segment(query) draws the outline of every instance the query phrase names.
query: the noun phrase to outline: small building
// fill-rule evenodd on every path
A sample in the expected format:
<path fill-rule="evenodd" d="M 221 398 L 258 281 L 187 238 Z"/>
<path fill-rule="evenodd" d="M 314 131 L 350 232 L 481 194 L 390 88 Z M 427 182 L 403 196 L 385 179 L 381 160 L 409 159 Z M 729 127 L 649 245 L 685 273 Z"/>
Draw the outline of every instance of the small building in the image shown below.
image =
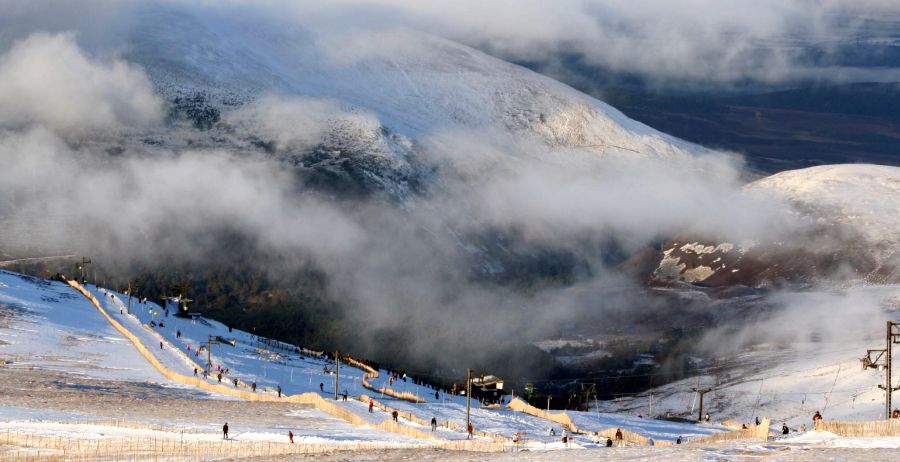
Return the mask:
<path fill-rule="evenodd" d="M 472 387 L 479 387 L 482 391 L 486 392 L 491 391 L 502 391 L 504 387 L 504 381 L 498 377 L 493 375 L 488 375 L 480 377 L 476 377 L 472 379 Z"/>

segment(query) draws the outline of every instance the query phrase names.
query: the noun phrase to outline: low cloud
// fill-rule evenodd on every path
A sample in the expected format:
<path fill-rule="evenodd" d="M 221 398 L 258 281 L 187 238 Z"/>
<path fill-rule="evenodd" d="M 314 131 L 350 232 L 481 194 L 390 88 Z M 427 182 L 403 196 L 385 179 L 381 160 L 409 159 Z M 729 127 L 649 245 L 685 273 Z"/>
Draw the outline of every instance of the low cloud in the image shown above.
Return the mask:
<path fill-rule="evenodd" d="M 75 43 L 73 36 L 68 34 L 53 35 L 36 33 L 14 44 L 0 59 L 0 126 L 12 127 L 40 124 L 67 135 L 78 136 L 89 133 L 119 131 L 129 128 L 146 128 L 160 123 L 164 115 L 164 103 L 155 93 L 149 81 L 140 69 L 121 60 L 100 61 L 87 56 Z"/>
<path fill-rule="evenodd" d="M 694 0 L 674 2 L 665 0 L 561 0 L 550 3 L 538 0 L 459 0 L 448 4 L 407 0 L 348 0 L 297 2 L 280 0 L 239 0 L 227 2 L 187 2 L 183 0 L 162 0 L 152 3 L 132 1 L 96 0 L 77 3 L 42 0 L 24 2 L 0 0 L 0 25 L 0 47 L 40 30 L 52 32 L 76 31 L 83 46 L 90 50 L 113 54 L 122 51 L 118 45 L 134 25 L 147 18 L 148 7 L 156 13 L 181 9 L 207 14 L 268 16 L 280 28 L 302 28 L 318 38 L 328 54 L 339 59 L 352 59 L 381 51 L 382 42 L 366 40 L 375 31 L 391 31 L 379 40 L 406 40 L 401 31 L 425 32 L 468 44 L 508 59 L 549 63 L 559 60 L 559 74 L 572 64 L 560 57 L 577 57 L 600 71 L 637 76 L 660 85 L 671 80 L 687 83 L 744 84 L 748 82 L 783 84 L 801 81 L 832 83 L 857 82 L 892 82 L 900 79 L 900 69 L 890 57 L 898 39 L 897 29 L 900 22 L 900 4 L 889 0 Z M 333 40 L 350 46 L 324 47 Z"/>
<path fill-rule="evenodd" d="M 76 35 L 39 33 L 18 39 L 0 61 L 0 162 L 9 167 L 0 170 L 0 219 L 13 224 L 31 223 L 23 217 L 43 216 L 56 232 L 44 238 L 47 245 L 105 249 L 135 259 L 203 257 L 203 252 L 221 252 L 212 238 L 218 230 L 235 231 L 266 253 L 308 257 L 327 275 L 332 296 L 375 328 L 407 329 L 409 347 L 423 355 L 442 356 L 434 345 L 460 344 L 488 346 L 498 338 L 520 336 L 525 340 L 556 332 L 556 318 L 573 319 L 610 309 L 631 309 L 637 321 L 646 300 L 630 292 L 633 282 L 606 265 L 603 242 L 613 239 L 632 253 L 686 229 L 735 240 L 762 234 L 776 238 L 796 227 L 781 204 L 743 194 L 743 167 L 738 158 L 724 154 L 654 160 L 601 154 L 595 149 L 564 148 L 529 135 L 447 128 L 449 117 L 428 121 L 418 139 L 429 180 L 423 193 L 395 200 L 378 195 L 348 200 L 303 187 L 302 174 L 308 174 L 254 148 L 241 149 L 218 139 L 271 141 L 277 154 L 303 154 L 326 138 L 338 120 L 386 137 L 376 116 L 338 100 L 295 96 L 268 96 L 239 108 L 223 108 L 222 131 L 203 131 L 164 122 L 165 107 L 140 69 L 90 45 L 91 53 L 75 46 Z M 582 42 L 576 24 L 591 30 L 600 4 L 557 5 L 530 41 L 525 34 L 542 11 L 535 2 L 463 3 L 446 7 L 450 23 L 437 23 L 436 9 L 404 2 L 338 3 L 321 10 L 275 2 L 265 12 L 310 12 L 296 23 L 316 30 L 355 20 L 363 30 L 380 17 L 391 17 L 392 27 L 434 26 L 432 31 L 452 36 L 471 34 L 466 40 L 500 46 L 508 40 L 508 53 L 535 43 L 549 52 L 565 43 L 594 47 L 604 35 L 590 35 Z M 522 292 L 490 279 L 508 269 L 502 259 L 528 259 L 533 248 L 564 260 L 561 272 L 583 270 L 561 285 L 558 281 Z M 341 41 L 312 42 L 323 55 L 341 47 Z M 499 18 L 496 28 L 482 27 L 491 13 Z M 13 229 L 28 241 L 28 226 Z M 641 35 L 624 21 L 616 27 Z M 627 288 L 603 298 L 610 287 Z M 698 33 L 702 43 L 716 38 Z M 357 12 L 348 17 L 338 14 L 349 9 Z M 610 2 L 610 8 L 624 8 L 623 3 Z M 620 130 L 610 119 L 605 128 Z M 688 21 L 679 13 L 671 21 Z M 373 175 L 364 169 L 353 174 Z"/>

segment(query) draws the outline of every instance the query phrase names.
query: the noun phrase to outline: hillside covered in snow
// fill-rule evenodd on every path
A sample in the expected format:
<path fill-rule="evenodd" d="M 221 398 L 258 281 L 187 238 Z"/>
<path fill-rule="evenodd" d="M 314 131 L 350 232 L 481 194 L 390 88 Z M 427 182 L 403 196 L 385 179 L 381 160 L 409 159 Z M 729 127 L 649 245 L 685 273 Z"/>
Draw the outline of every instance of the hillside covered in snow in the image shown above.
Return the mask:
<path fill-rule="evenodd" d="M 788 205 L 792 215 L 802 226 L 778 239 L 759 237 L 737 242 L 716 242 L 703 235 L 702 227 L 688 231 L 671 242 L 661 251 L 661 258 L 651 277 L 656 281 L 679 280 L 716 286 L 743 284 L 754 286 L 795 282 L 809 284 L 824 280 L 876 283 L 897 283 L 900 274 L 900 171 L 897 167 L 859 164 L 821 166 L 783 172 L 749 183 L 745 189 L 746 194 Z"/>

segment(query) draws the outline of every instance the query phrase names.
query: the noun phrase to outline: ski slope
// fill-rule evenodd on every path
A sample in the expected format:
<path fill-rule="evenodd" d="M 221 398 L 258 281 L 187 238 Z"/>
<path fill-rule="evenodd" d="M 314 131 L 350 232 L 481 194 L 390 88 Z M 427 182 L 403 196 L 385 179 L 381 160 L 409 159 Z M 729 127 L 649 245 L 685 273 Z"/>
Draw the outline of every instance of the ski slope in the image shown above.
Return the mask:
<path fill-rule="evenodd" d="M 264 388 L 273 389 L 280 385 L 285 394 L 313 392 L 329 397 L 334 396 L 334 362 L 296 353 L 298 346 L 275 343 L 283 348 L 273 347 L 271 342 L 237 329 L 231 329 L 218 322 L 200 317 L 194 320 L 173 316 L 177 306 L 169 304 L 169 316 L 165 315 L 166 310 L 151 301 L 141 304 L 132 301 L 132 314 L 128 316 L 127 295 L 95 287 L 93 291 L 113 316 L 126 323 L 133 332 L 140 329 L 140 336 L 152 345 L 160 342 L 153 334 L 165 339 L 164 350 L 172 350 L 171 345 L 201 366 L 206 365 L 206 351 L 196 352 L 210 336 L 236 340 L 235 346 L 224 344 L 212 346 L 212 364 L 230 369 L 221 381 L 228 383 L 235 378 L 247 384 L 255 382 L 260 390 Z M 381 370 L 379 378 L 372 381 L 377 388 L 384 386 L 400 391 L 409 392 L 426 399 L 426 403 L 415 403 L 376 394 L 360 385 L 364 371 L 347 366 L 341 366 L 339 394 L 347 391 L 351 397 L 365 394 L 403 412 L 409 412 L 428 422 L 433 416 L 439 422 L 452 421 L 464 429 L 466 420 L 465 398 L 442 393 L 434 400 L 434 389 L 400 379 L 388 384 L 389 371 Z M 471 419 L 476 429 L 508 437 L 524 432 L 532 443 L 556 444 L 563 429 L 559 425 L 541 418 L 506 409 L 488 409 L 475 399 L 472 403 Z M 643 419 L 605 414 L 598 420 L 595 414 L 581 413 L 579 429 L 599 431 L 617 427 L 627 428 L 658 440 L 674 441 L 679 437 L 695 437 L 704 436 L 728 428 Z M 366 403 L 351 399 L 339 403 L 368 418 L 374 425 L 390 416 L 379 410 L 369 417 Z M 438 435 L 450 439 L 460 439 L 466 437 L 462 430 L 441 429 Z M 170 362 L 173 367 L 180 367 L 183 373 L 191 374 L 194 365 L 188 361 Z M 574 436 L 576 444 L 590 445 L 590 436 Z M 554 427 L 555 435 L 550 435 L 549 429 Z M 207 380 L 216 381 L 217 377 L 212 376 Z M 400 419 L 410 426 L 416 424 Z M 148 328 L 151 322 L 158 326 Z"/>
<path fill-rule="evenodd" d="M 33 366 L 85 375 L 96 378 L 150 382 L 179 387 L 148 366 L 145 359 L 139 355 L 130 342 L 119 334 L 97 311 L 89 301 L 65 284 L 0 270 L 0 354 L 0 358 L 17 367 Z"/>
<path fill-rule="evenodd" d="M 0 275 L 0 303 L 2 307 L 0 358 L 17 365 L 18 361 L 39 367 L 88 374 L 97 379 L 112 380 L 149 381 L 176 388 L 155 371 L 127 340 L 121 337 L 86 299 L 67 285 L 2 271 Z M 285 394 L 313 392 L 329 397 L 334 394 L 334 364 L 326 359 L 298 353 L 296 347 L 269 341 L 205 318 L 187 319 L 174 317 L 175 306 L 170 304 L 170 315 L 166 317 L 164 308 L 152 302 L 139 303 L 133 298 L 130 315 L 126 295 L 88 284 L 86 288 L 96 296 L 109 314 L 143 342 L 164 366 L 182 374 L 192 375 L 194 367 L 206 365 L 206 351 L 196 351 L 210 336 L 233 340 L 235 345 L 214 343 L 210 357 L 213 365 L 229 369 L 221 381 L 228 384 L 236 377 L 244 384 L 257 383 L 259 393 L 274 393 L 274 388 L 280 385 Z M 243 438 L 279 441 L 289 428 L 300 438 L 316 441 L 325 434 L 328 441 L 380 441 L 415 444 L 418 440 L 347 424 L 314 409 L 293 409 L 285 414 L 283 424 L 245 422 L 242 431 Z M 476 429 L 507 437 L 524 433 L 529 446 L 535 449 L 562 449 L 560 425 L 546 420 L 503 408 L 486 408 L 472 401 L 472 422 Z M 441 423 L 451 421 L 465 428 L 465 398 L 441 393 L 434 400 L 434 389 L 400 379 L 389 386 L 399 391 L 407 391 L 426 398 L 426 403 L 413 403 L 375 394 L 378 401 L 427 421 L 434 417 Z M 605 414 L 599 421 L 595 413 L 571 413 L 582 429 L 594 431 L 620 426 L 661 441 L 706 434 L 721 428 Z M 60 422 L 90 420 L 91 415 L 8 406 L 0 408 L 9 425 L 36 420 L 57 422 L 50 425 L 32 425 L 37 433 L 52 435 L 54 431 L 71 431 L 54 427 Z M 362 370 L 341 365 L 339 392 L 347 391 L 351 398 L 337 403 L 376 425 L 391 416 L 379 410 L 369 414 L 367 404 L 353 398 L 361 394 L 374 395 L 361 386 Z M 201 420 L 193 423 L 177 422 L 180 427 L 202 432 L 216 431 L 219 422 Z M 79 338 L 74 348 L 66 350 L 74 357 L 61 359 L 55 356 L 61 348 L 58 339 Z M 449 440 L 465 439 L 465 431 L 439 427 L 436 435 Z M 592 447 L 589 435 L 573 435 L 572 447 Z M 376 380 L 375 386 L 386 386 L 387 371 L 381 371 L 383 377 Z M 191 392 L 208 399 L 223 399 L 218 395 L 200 392 Z M 401 416 L 401 423 L 417 427 L 416 423 L 407 421 Z M 218 381 L 215 373 L 206 380 Z M 96 429 L 86 428 L 85 435 Z"/>

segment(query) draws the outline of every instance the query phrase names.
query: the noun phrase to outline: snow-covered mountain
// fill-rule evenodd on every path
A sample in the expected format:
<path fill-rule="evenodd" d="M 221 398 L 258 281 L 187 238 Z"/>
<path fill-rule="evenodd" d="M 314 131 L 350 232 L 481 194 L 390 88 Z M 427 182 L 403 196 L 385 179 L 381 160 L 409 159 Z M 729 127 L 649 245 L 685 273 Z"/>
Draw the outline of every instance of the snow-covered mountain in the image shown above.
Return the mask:
<path fill-rule="evenodd" d="M 900 242 L 900 167 L 863 164 L 848 164 L 844 165 L 826 165 L 797 170 L 782 172 L 747 185 L 747 191 L 772 193 L 794 204 L 798 212 L 814 217 L 826 227 L 848 227 L 858 232 L 863 243 L 883 251 L 880 260 L 895 259 Z"/>
<path fill-rule="evenodd" d="M 584 147 L 599 152 L 638 152 L 658 156 L 679 155 L 696 148 L 625 117 L 612 107 L 549 78 L 492 57 L 460 44 L 420 32 L 387 32 L 329 37 L 294 26 L 282 28 L 270 18 L 221 16 L 205 11 L 200 15 L 187 8 L 167 9 L 155 6 L 141 12 L 141 21 L 129 32 L 126 60 L 142 65 L 163 94 L 173 97 L 202 91 L 222 103 L 239 104 L 263 94 L 299 95 L 336 100 L 348 111 L 362 110 L 375 114 L 385 128 L 413 139 L 438 129 L 457 127 L 484 130 L 505 130 L 519 134 L 535 134 L 551 145 Z"/>
<path fill-rule="evenodd" d="M 421 32 L 395 30 L 334 33 L 249 13 L 245 15 L 226 14 L 216 9 L 197 10 L 184 5 L 153 5 L 137 7 L 135 23 L 124 34 L 120 57 L 142 67 L 177 119 L 187 119 L 208 134 L 173 137 L 169 132 L 142 134 L 138 140 L 166 146 L 204 146 L 263 151 L 310 171 L 323 173 L 329 182 L 336 178 L 348 184 L 344 189 L 382 190 L 400 198 L 429 178 L 434 166 L 424 160 L 433 147 L 453 150 L 459 136 L 442 136 L 448 133 L 465 133 L 470 138 L 507 136 L 532 142 L 552 152 L 576 149 L 603 155 L 675 158 L 704 150 L 629 119 L 608 105 L 556 81 L 455 42 Z"/>
<path fill-rule="evenodd" d="M 774 282 L 813 282 L 823 279 L 874 283 L 897 282 L 900 268 L 900 167 L 854 164 L 850 165 L 829 165 L 783 172 L 758 180 L 746 186 L 745 192 L 789 203 L 794 213 L 806 226 L 781 241 L 759 239 L 740 242 L 713 241 L 693 233 L 687 233 L 672 240 L 653 258 L 654 264 L 651 279 L 657 282 L 676 280 L 718 286 L 735 284 L 764 285 Z"/>

